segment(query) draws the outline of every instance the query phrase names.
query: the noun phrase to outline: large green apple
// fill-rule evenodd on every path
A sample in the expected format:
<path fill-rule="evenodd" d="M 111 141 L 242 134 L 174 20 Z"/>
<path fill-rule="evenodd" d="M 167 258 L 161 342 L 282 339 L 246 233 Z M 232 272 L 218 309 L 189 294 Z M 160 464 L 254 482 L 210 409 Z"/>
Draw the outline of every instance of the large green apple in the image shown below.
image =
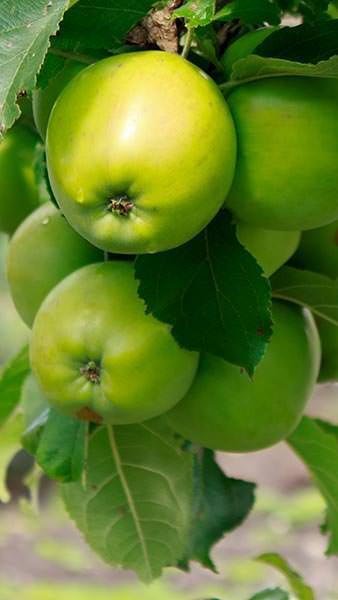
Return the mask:
<path fill-rule="evenodd" d="M 264 27 L 247 33 L 236 39 L 226 50 L 221 59 L 224 70 L 227 76 L 231 75 L 233 65 L 239 60 L 244 58 L 253 53 L 258 46 L 272 33 L 278 29 L 278 27 Z"/>
<path fill-rule="evenodd" d="M 316 229 L 306 231 L 302 234 L 299 247 L 295 255 L 292 260 L 293 264 L 304 269 L 321 273 L 335 279 L 338 278 L 338 219 L 330 224 Z"/>
<path fill-rule="evenodd" d="M 283 265 L 294 253 L 299 243 L 300 237 L 300 232 L 292 231 L 285 231 L 267 230 L 250 226 L 244 223 L 237 223 L 237 236 L 239 240 L 256 259 L 264 271 L 266 276 L 269 277 Z"/>
<path fill-rule="evenodd" d="M 237 130 L 238 140 L 238 158 L 234 182 L 226 202 L 238 220 L 266 229 L 289 230 L 303 230 L 321 226 L 338 219 L 338 143 L 338 81 L 305 77 L 281 77 L 256 81 L 237 87 L 230 95 L 228 99 Z"/>
<path fill-rule="evenodd" d="M 170 408 L 182 398 L 188 390 L 194 378 L 198 362 L 198 354 L 179 347 L 171 334 L 169 327 L 145 312 L 144 302 L 138 296 L 133 264 L 125 261 L 113 261 L 84 267 L 64 279 L 45 299 L 35 319 L 31 341 L 31 363 L 42 390 L 51 404 L 62 412 L 81 417 L 90 414 L 98 415 L 108 422 L 119 424 L 138 422 L 157 416 Z"/>
<path fill-rule="evenodd" d="M 320 338 L 322 351 L 322 358 L 320 371 L 318 380 L 322 383 L 332 381 L 338 381 L 338 326 L 321 318 L 316 318 L 316 322 Z"/>
<path fill-rule="evenodd" d="M 65 63 L 64 68 L 53 78 L 48 83 L 47 87 L 35 90 L 32 96 L 33 110 L 34 120 L 38 131 L 43 139 L 45 139 L 49 117 L 54 104 L 59 95 L 64 88 L 75 75 L 83 69 L 85 65 L 81 63 L 73 61 L 69 61 Z"/>
<path fill-rule="evenodd" d="M 7 276 L 13 301 L 22 319 L 28 326 L 32 325 L 35 316 L 42 302 L 47 295 L 61 280 L 74 271 L 87 264 L 102 261 L 102 252 L 87 242 L 72 229 L 60 212 L 50 203 L 46 203 L 32 213 L 19 227 L 10 241 L 7 259 Z"/>
<path fill-rule="evenodd" d="M 34 171 L 34 161 L 36 145 L 38 140 L 37 136 L 27 128 L 20 124 L 16 124 L 12 129 L 8 131 L 0 144 L 0 231 L 10 234 L 14 231 L 21 222 L 39 203 L 38 191 Z"/>
<path fill-rule="evenodd" d="M 317 331 L 311 314 L 294 305 L 274 301 L 273 312 L 275 327 L 273 336 L 265 355 L 257 368 L 253 381 L 242 370 L 218 357 L 209 354 L 202 356 L 199 369 L 194 382 L 188 393 L 182 401 L 167 414 L 168 418 L 173 428 L 184 437 L 209 448 L 232 452 L 247 452 L 266 448 L 285 438 L 296 426 L 312 391 L 319 371 L 320 347 Z"/>
<path fill-rule="evenodd" d="M 140 253 L 155 252 L 178 246 L 196 235 L 213 217 L 223 204 L 233 178 L 236 154 L 236 137 L 230 111 L 216 84 L 200 69 L 179 56 L 159 51 L 147 51 L 116 56 L 100 61 L 82 71 L 69 83 L 56 101 L 50 117 L 47 133 L 47 157 L 49 174 L 55 197 L 71 225 L 82 235 L 99 248 L 116 253 Z"/>

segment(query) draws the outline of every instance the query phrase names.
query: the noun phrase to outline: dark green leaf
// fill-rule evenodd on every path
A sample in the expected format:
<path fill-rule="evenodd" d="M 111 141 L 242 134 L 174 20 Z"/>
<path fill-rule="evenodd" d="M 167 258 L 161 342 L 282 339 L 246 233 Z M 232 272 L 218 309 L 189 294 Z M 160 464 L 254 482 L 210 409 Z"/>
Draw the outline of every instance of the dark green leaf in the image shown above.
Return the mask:
<path fill-rule="evenodd" d="M 188 349 L 212 353 L 246 369 L 251 375 L 261 358 L 271 334 L 270 295 L 270 286 L 254 258 L 240 245 L 233 226 L 227 213 L 221 211 L 208 227 L 190 242 L 176 249 L 158 254 L 139 257 L 136 261 L 136 277 L 140 280 L 139 293 L 145 301 L 148 311 L 160 320 L 170 324 L 174 336 L 180 344 Z"/>
<path fill-rule="evenodd" d="M 286 266 L 281 269 L 272 277 L 271 281 L 273 289 L 273 296 L 277 298 L 290 301 L 308 307 L 315 315 L 324 319 L 333 324 L 338 325 L 338 280 L 333 280 L 323 275 Z"/>
<path fill-rule="evenodd" d="M 312 25 L 308 23 L 291 28 L 285 27 L 274 32 L 269 36 L 256 48 L 255 53 L 263 57 L 271 57 L 294 61 L 301 63 L 311 63 L 315 64 L 338 54 L 338 20 L 334 20 L 327 22 L 320 22 Z"/>
<path fill-rule="evenodd" d="M 36 455 L 41 439 L 43 432 L 49 417 L 50 411 L 49 407 L 41 412 L 25 430 L 21 436 L 21 442 L 24 449 L 28 452 L 34 456 Z"/>
<path fill-rule="evenodd" d="M 338 475 L 337 471 L 338 457 L 338 447 L 336 435 L 328 431 L 327 427 L 323 427 L 322 423 L 314 420 L 308 417 L 304 417 L 293 434 L 288 438 L 288 442 L 293 449 L 303 461 L 308 468 L 314 480 L 325 500 L 327 505 L 327 531 L 330 535 L 329 544 L 327 550 L 327 555 L 338 554 L 338 508 L 337 504 L 338 492 Z"/>
<path fill-rule="evenodd" d="M 190 560 L 197 560 L 204 566 L 216 572 L 216 568 L 210 557 L 210 551 L 213 545 L 223 537 L 224 533 L 232 530 L 240 525 L 253 507 L 255 484 L 227 477 L 216 463 L 213 452 L 207 449 L 203 449 L 200 455 L 196 456 L 194 471 L 194 484 L 192 518 L 189 546 L 185 557 L 181 564 L 186 569 Z"/>
<path fill-rule="evenodd" d="M 49 45 L 49 37 L 56 32 L 59 23 L 69 0 L 55 0 L 51 1 L 43 0 L 14 0 L 0 0 L 0 133 L 11 127 L 20 114 L 19 108 L 16 102 L 18 93 L 24 90 L 31 91 L 35 85 L 36 75 L 43 61 Z"/>
<path fill-rule="evenodd" d="M 287 579 L 292 591 L 298 600 L 315 600 L 314 592 L 304 581 L 302 577 L 295 571 L 292 568 L 282 556 L 274 553 L 266 553 L 257 557 L 257 560 L 273 567 L 283 574 Z"/>
<path fill-rule="evenodd" d="M 149 581 L 159 576 L 165 566 L 176 565 L 186 546 L 190 515 L 192 484 L 192 457 L 190 453 L 183 451 L 161 418 L 141 424 L 118 426 L 100 426 L 90 434 L 86 475 L 87 484 L 84 488 L 80 482 L 62 485 L 62 491 L 67 510 L 91 546 L 110 564 L 134 570 L 142 580 Z"/>
<path fill-rule="evenodd" d="M 252 0 L 235 0 L 225 5 L 221 10 L 217 12 L 214 18 L 216 20 L 228 21 L 229 20 L 239 19 L 244 22 L 242 23 L 256 25 L 266 23 L 266 22 L 272 25 L 276 25 L 280 23 L 281 12 L 277 3 L 270 0 L 259 0 L 259 2 L 255 2 Z"/>
<path fill-rule="evenodd" d="M 279 588 L 276 588 L 272 589 L 267 589 L 260 592 L 251 597 L 249 600 L 289 600 L 290 598 L 289 594 L 285 591 Z"/>
<path fill-rule="evenodd" d="M 76 481 L 80 479 L 83 470 L 84 462 L 85 436 L 87 426 L 85 422 L 61 414 L 52 409 L 48 413 L 44 423 L 44 417 L 40 418 L 40 424 L 36 423 L 35 426 L 41 426 L 42 430 L 35 456 L 37 462 L 46 474 L 51 478 L 64 482 Z"/>
<path fill-rule="evenodd" d="M 2 370 L 0 376 L 0 427 L 11 414 L 20 401 L 22 388 L 24 382 L 30 371 L 30 368 L 28 352 L 28 347 L 24 347 Z"/>
<path fill-rule="evenodd" d="M 60 35 L 55 41 L 55 45 L 68 51 L 72 49 L 79 51 L 85 49 L 110 49 L 122 43 L 130 29 L 147 14 L 154 3 L 154 0 L 109 0 L 99 0 L 95 2 L 91 0 L 79 0 L 66 14 L 63 21 Z"/>
<path fill-rule="evenodd" d="M 216 0 L 188 0 L 185 4 L 174 12 L 174 16 L 177 17 L 184 18 L 188 27 L 192 28 L 207 25 L 211 23 L 213 19 L 215 11 Z"/>

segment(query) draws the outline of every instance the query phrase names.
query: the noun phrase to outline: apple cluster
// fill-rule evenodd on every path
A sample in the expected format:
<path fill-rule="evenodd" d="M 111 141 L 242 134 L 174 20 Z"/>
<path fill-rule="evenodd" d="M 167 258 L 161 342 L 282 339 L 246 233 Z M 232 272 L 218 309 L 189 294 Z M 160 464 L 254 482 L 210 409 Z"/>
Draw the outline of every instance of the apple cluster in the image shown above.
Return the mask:
<path fill-rule="evenodd" d="M 335 80 L 288 77 L 258 80 L 235 87 L 226 100 L 215 82 L 198 67 L 179 56 L 159 51 L 144 51 L 110 57 L 87 67 L 70 61 L 45 89 L 33 93 L 33 111 L 36 128 L 45 144 L 49 179 L 57 206 L 48 201 L 40 205 L 33 172 L 36 135 L 20 122 L 8 133 L 0 147 L 0 229 L 11 235 L 7 263 L 8 280 L 17 312 L 32 330 L 30 345 L 31 367 L 48 402 L 61 412 L 98 423 L 131 424 L 165 414 L 173 429 L 185 438 L 210 448 L 234 452 L 245 452 L 265 448 L 285 438 L 296 426 L 318 378 L 322 381 L 338 380 L 338 329 L 296 305 L 273 301 L 274 335 L 252 381 L 237 367 L 216 356 L 193 352 L 179 346 L 167 325 L 148 313 L 138 293 L 134 270 L 134 255 L 161 252 L 182 245 L 201 232 L 221 209 L 231 210 L 240 242 L 253 254 L 268 278 L 291 258 L 297 266 L 338 278 L 338 84 Z"/>

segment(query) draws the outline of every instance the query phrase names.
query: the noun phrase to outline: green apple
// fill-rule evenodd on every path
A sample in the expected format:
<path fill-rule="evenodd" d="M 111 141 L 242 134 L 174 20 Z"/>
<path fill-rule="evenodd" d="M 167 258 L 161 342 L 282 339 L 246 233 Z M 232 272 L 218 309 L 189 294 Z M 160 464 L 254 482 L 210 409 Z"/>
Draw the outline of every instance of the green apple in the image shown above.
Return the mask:
<path fill-rule="evenodd" d="M 244 58 L 253 53 L 258 46 L 272 33 L 278 29 L 278 27 L 265 27 L 245 34 L 238 38 L 229 46 L 227 48 L 221 59 L 224 70 L 227 76 L 231 75 L 233 65 L 239 60 Z"/>
<path fill-rule="evenodd" d="M 312 393 L 319 369 L 320 355 L 320 346 L 317 331 L 311 314 L 294 305 L 274 301 L 273 312 L 275 327 L 273 336 L 265 355 L 256 370 L 253 380 L 242 370 L 220 358 L 209 354 L 201 356 L 200 366 L 193 384 L 185 398 L 166 415 L 172 427 L 185 438 L 209 448 L 231 452 L 249 452 L 269 447 L 288 436 L 298 424 L 307 401 Z"/>
<path fill-rule="evenodd" d="M 242 244 L 256 259 L 264 271 L 266 276 L 269 277 L 283 265 L 294 253 L 299 243 L 300 237 L 300 232 L 292 231 L 285 231 L 267 230 L 250 226 L 244 223 L 237 223 L 237 237 Z"/>
<path fill-rule="evenodd" d="M 323 383 L 333 381 L 338 381 L 338 326 L 324 319 L 316 317 L 316 321 L 319 333 L 322 351 L 322 358 L 320 371 L 318 380 Z"/>
<path fill-rule="evenodd" d="M 338 278 L 338 219 L 328 225 L 308 231 L 302 233 L 300 244 L 296 253 L 292 260 L 293 264 L 304 269 L 321 273 L 334 279 Z"/>
<path fill-rule="evenodd" d="M 236 137 L 230 111 L 216 84 L 201 70 L 181 57 L 173 54 L 157 51 L 146 51 L 110 57 L 86 68 L 69 83 L 56 101 L 50 117 L 47 133 L 47 158 L 50 180 L 56 198 L 68 221 L 78 232 L 99 248 L 115 253 L 140 253 L 155 252 L 175 247 L 189 240 L 203 229 L 222 206 L 233 178 L 236 155 Z"/>
<path fill-rule="evenodd" d="M 74 231 L 60 212 L 49 202 L 35 210 L 19 227 L 10 241 L 7 259 L 7 277 L 10 287 L 11 295 L 18 312 L 25 323 L 30 327 L 42 302 L 47 295 L 61 280 L 74 271 L 87 264 L 102 261 L 103 255 L 101 251 L 91 245 Z"/>
<path fill-rule="evenodd" d="M 85 65 L 81 63 L 73 61 L 67 61 L 63 69 L 53 78 L 48 83 L 47 87 L 35 90 L 32 95 L 34 122 L 35 120 L 36 127 L 42 138 L 45 139 L 49 117 L 54 104 L 60 93 L 73 77 L 85 67 Z"/>
<path fill-rule="evenodd" d="M 90 414 L 95 419 L 101 418 L 108 423 L 125 424 L 144 421 L 160 414 L 169 409 L 183 397 L 192 383 L 198 364 L 198 354 L 179 347 L 171 334 L 169 326 L 156 320 L 152 315 L 145 313 L 144 303 L 138 296 L 133 264 L 125 261 L 114 261 L 84 267 L 64 279 L 47 297 L 40 308 L 34 322 L 31 341 L 31 364 L 40 386 L 50 403 L 62 412 L 84 418 Z"/>
<path fill-rule="evenodd" d="M 238 158 L 234 181 L 226 203 L 237 219 L 261 228 L 281 230 L 302 230 L 314 228 L 327 224 L 338 218 L 338 143 L 338 82 L 333 79 L 323 79 L 307 77 L 281 77 L 264 79 L 239 86 L 231 93 L 228 99 L 237 130 L 238 140 Z"/>
<path fill-rule="evenodd" d="M 8 131 L 0 144 L 0 231 L 10 234 L 12 234 L 21 222 L 39 203 L 39 199 L 34 170 L 34 162 L 36 146 L 38 139 L 34 133 L 21 124 L 16 124 L 13 128 Z"/>

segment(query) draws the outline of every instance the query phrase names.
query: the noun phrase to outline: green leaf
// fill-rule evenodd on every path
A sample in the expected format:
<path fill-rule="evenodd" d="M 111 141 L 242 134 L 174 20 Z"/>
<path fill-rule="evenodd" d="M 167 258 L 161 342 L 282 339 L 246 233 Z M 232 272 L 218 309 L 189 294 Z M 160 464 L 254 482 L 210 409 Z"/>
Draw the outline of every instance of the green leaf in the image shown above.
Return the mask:
<path fill-rule="evenodd" d="M 183 554 L 186 545 L 190 514 L 192 483 L 192 455 L 180 448 L 172 433 L 161 419 L 157 419 L 146 423 L 127 426 L 99 426 L 91 433 L 88 446 L 87 483 L 85 490 L 80 482 L 62 485 L 62 492 L 67 510 L 91 546 L 110 564 L 134 570 L 143 581 L 150 581 L 161 575 L 163 567 L 176 564 Z"/>
<path fill-rule="evenodd" d="M 6 475 L 8 466 L 11 460 L 21 448 L 20 437 L 23 427 L 21 415 L 14 415 L 4 424 L 0 428 L 1 447 L 0 454 L 0 502 L 8 502 L 10 498 L 6 485 Z"/>
<path fill-rule="evenodd" d="M 235 0 L 229 3 L 216 13 L 214 20 L 220 20 L 225 21 L 239 19 L 246 24 L 258 25 L 259 24 L 268 23 L 272 25 L 276 25 L 280 23 L 281 15 L 280 9 L 277 3 L 270 0 L 259 0 L 259 2 L 255 2 L 252 0 Z"/>
<path fill-rule="evenodd" d="M 50 411 L 49 407 L 41 412 L 35 419 L 23 432 L 21 436 L 21 442 L 24 449 L 31 454 L 35 456 L 38 450 L 41 438 L 45 427 L 49 417 Z"/>
<path fill-rule="evenodd" d="M 31 91 L 35 85 L 36 75 L 42 64 L 49 45 L 49 39 L 56 31 L 59 23 L 68 4 L 68 0 L 32 0 L 28 2 L 24 0 L 0 0 L 0 133 L 11 127 L 20 114 L 20 110 L 16 102 L 17 94 L 23 90 Z"/>
<path fill-rule="evenodd" d="M 290 598 L 289 594 L 285 591 L 279 588 L 275 588 L 273 589 L 267 589 L 260 592 L 256 594 L 248 600 L 289 600 Z"/>
<path fill-rule="evenodd" d="M 338 56 L 331 57 L 330 59 L 314 65 L 274 58 L 266 58 L 256 55 L 251 55 L 243 59 L 237 61 L 233 66 L 231 77 L 229 81 L 220 85 L 221 89 L 225 95 L 230 93 L 235 86 L 257 80 L 274 77 L 289 76 L 302 76 L 328 78 L 338 79 Z"/>
<path fill-rule="evenodd" d="M 338 325 L 338 280 L 333 280 L 324 275 L 291 267 L 286 266 L 281 269 L 271 278 L 271 282 L 273 289 L 273 296 L 277 298 L 293 302 L 308 307 L 315 315 L 324 319 L 333 324 Z"/>
<path fill-rule="evenodd" d="M 185 559 L 180 564 L 186 569 L 190 560 L 197 560 L 204 566 L 216 572 L 216 568 L 209 555 L 212 546 L 223 537 L 224 533 L 230 531 L 239 526 L 248 515 L 254 504 L 254 496 L 255 484 L 227 477 L 216 463 L 213 451 L 204 448 L 200 455 L 196 455 L 194 471 L 194 484 L 192 518 L 189 545 Z"/>
<path fill-rule="evenodd" d="M 20 402 L 22 387 L 25 380 L 30 371 L 30 368 L 28 352 L 28 347 L 24 347 L 18 354 L 7 363 L 1 372 L 0 377 L 0 427 L 11 414 L 18 404 Z"/>
<path fill-rule="evenodd" d="M 20 408 L 23 415 L 24 427 L 29 428 L 33 423 L 49 406 L 40 388 L 34 375 L 30 373 L 23 384 Z"/>
<path fill-rule="evenodd" d="M 271 333 L 270 296 L 270 287 L 255 259 L 243 248 L 237 239 L 235 230 L 226 211 L 221 211 L 206 229 L 190 242 L 176 249 L 152 255 L 139 256 L 136 261 L 136 278 L 140 280 L 139 293 L 146 303 L 147 310 L 160 320 L 173 326 L 172 332 L 179 344 L 189 349 L 212 353 L 246 369 L 251 375 L 263 354 Z"/>
<path fill-rule="evenodd" d="M 215 12 L 216 0 L 188 0 L 185 4 L 174 12 L 174 17 L 184 18 L 188 27 L 191 28 L 208 25 L 212 22 Z"/>
<path fill-rule="evenodd" d="M 307 466 L 327 505 L 327 529 L 330 535 L 329 544 L 327 550 L 327 555 L 338 554 L 338 507 L 337 503 L 338 493 L 338 475 L 337 471 L 338 457 L 338 446 L 336 436 L 328 432 L 326 427 L 322 426 L 321 422 L 316 421 L 308 417 L 303 417 L 300 424 L 292 435 L 288 439 L 288 443 Z"/>
<path fill-rule="evenodd" d="M 302 577 L 295 571 L 291 567 L 283 557 L 274 553 L 265 553 L 257 557 L 257 560 L 273 567 L 283 574 L 287 579 L 292 591 L 298 600 L 315 600 L 314 592 L 312 590 L 304 581 Z"/>
<path fill-rule="evenodd" d="M 299 62 L 300 63 L 310 63 L 314 64 L 328 59 L 333 56 L 338 54 L 338 19 L 333 21 L 317 22 L 313 24 L 306 23 L 295 27 L 284 27 L 274 32 L 267 38 L 256 48 L 255 53 L 263 57 L 271 57 Z"/>
<path fill-rule="evenodd" d="M 53 409 L 51 409 L 45 422 L 43 428 L 36 452 L 35 457 L 38 464 L 49 477 L 64 482 L 70 482 L 79 480 L 82 474 L 84 463 L 85 435 L 88 425 L 84 422 L 79 420 L 59 413 Z"/>
<path fill-rule="evenodd" d="M 111 49 L 116 46 L 121 45 L 130 29 L 145 16 L 154 4 L 154 0 L 109 0 L 100 0 L 96 2 L 89 0 L 79 0 L 65 15 L 62 25 L 60 34 L 53 45 L 62 49 L 81 51 L 85 49 Z"/>

